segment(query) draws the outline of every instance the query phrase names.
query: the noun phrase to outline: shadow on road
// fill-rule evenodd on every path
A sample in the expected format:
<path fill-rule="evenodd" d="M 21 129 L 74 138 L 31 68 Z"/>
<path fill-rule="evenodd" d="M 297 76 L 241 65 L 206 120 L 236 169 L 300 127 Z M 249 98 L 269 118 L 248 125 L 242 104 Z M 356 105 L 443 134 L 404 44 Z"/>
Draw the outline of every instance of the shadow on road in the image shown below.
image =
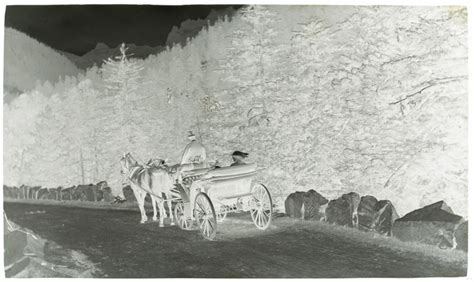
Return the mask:
<path fill-rule="evenodd" d="M 376 237 L 373 241 L 366 239 L 373 235 L 353 234 L 340 227 L 316 223 L 301 222 L 285 218 L 276 218 L 270 228 L 265 231 L 256 229 L 249 215 L 230 216 L 224 223 L 218 225 L 218 233 L 215 241 L 204 240 L 197 231 L 184 231 L 175 226 L 159 227 L 157 223 L 139 224 L 139 213 L 132 211 L 84 209 L 66 207 L 4 203 L 4 208 L 9 218 L 40 235 L 65 247 L 85 254 L 102 271 L 95 274 L 99 277 L 135 278 L 145 277 L 152 278 L 220 277 L 225 278 L 248 278 L 284 277 L 315 278 L 346 277 L 427 277 L 466 276 L 465 260 L 457 253 L 443 261 L 436 252 L 431 256 L 421 252 L 410 252 L 401 246 L 390 247 L 392 243 Z M 45 213 L 30 213 L 40 209 Z"/>

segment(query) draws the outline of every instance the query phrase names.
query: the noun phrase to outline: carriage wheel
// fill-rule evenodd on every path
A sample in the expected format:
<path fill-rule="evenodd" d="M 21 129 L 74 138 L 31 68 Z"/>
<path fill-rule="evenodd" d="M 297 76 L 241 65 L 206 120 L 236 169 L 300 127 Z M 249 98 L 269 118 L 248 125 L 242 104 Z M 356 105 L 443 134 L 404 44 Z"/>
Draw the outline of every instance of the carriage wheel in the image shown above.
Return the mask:
<path fill-rule="evenodd" d="M 182 230 L 191 230 L 193 227 L 193 220 L 190 218 L 186 218 L 184 214 L 184 204 L 181 202 L 177 202 L 174 209 L 174 219 L 175 221 Z"/>
<path fill-rule="evenodd" d="M 227 210 L 226 206 L 220 206 L 220 207 L 216 213 L 216 219 L 218 223 L 220 223 L 224 221 L 227 215 Z"/>
<path fill-rule="evenodd" d="M 216 233 L 217 225 L 216 214 L 212 203 L 208 196 L 204 193 L 200 192 L 196 197 L 194 207 L 194 213 L 195 219 L 199 227 L 201 233 L 205 239 L 211 240 L 215 237 Z"/>
<path fill-rule="evenodd" d="M 265 186 L 261 184 L 256 184 L 252 189 L 252 194 L 251 198 L 250 211 L 252 219 L 257 228 L 263 230 L 267 229 L 271 222 L 272 216 L 272 200 L 270 194 L 268 190 Z"/>

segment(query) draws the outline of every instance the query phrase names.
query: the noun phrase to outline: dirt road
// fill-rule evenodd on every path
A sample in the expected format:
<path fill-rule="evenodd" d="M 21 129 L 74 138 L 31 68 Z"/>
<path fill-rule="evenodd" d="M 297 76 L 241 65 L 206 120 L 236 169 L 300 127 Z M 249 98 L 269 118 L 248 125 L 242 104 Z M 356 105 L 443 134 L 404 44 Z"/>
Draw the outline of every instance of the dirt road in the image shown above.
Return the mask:
<path fill-rule="evenodd" d="M 274 227 L 264 232 L 255 230 L 249 218 L 231 218 L 219 227 L 222 231 L 218 235 L 218 240 L 211 242 L 203 240 L 197 231 L 183 231 L 174 225 L 161 228 L 155 223 L 139 224 L 139 213 L 131 211 L 105 210 L 11 203 L 4 203 L 5 212 L 10 219 L 43 237 L 56 242 L 64 247 L 83 252 L 101 271 L 93 274 L 98 277 L 136 278 L 189 277 L 304 277 L 311 278 L 344 277 L 416 277 L 439 276 L 466 276 L 466 267 L 453 263 L 445 263 L 435 259 L 411 253 L 396 252 L 389 248 L 350 240 L 323 231 Z M 30 211 L 45 211 L 31 215 Z M 278 217 L 274 224 L 278 226 Z"/>

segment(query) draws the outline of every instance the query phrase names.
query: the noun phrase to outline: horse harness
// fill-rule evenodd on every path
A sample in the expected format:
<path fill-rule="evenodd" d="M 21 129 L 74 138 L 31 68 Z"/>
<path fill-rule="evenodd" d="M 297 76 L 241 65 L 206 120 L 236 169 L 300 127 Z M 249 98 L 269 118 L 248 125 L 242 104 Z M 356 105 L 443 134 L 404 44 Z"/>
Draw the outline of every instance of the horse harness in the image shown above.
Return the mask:
<path fill-rule="evenodd" d="M 162 201 L 167 201 L 161 196 L 159 196 L 154 193 L 146 190 L 133 178 L 138 179 L 139 175 L 146 171 L 146 170 L 147 169 L 140 165 L 136 165 L 130 172 L 128 176 L 128 179 L 145 192 L 148 193 L 153 196 L 156 197 Z M 150 191 L 151 189 L 151 184 L 150 186 Z"/>

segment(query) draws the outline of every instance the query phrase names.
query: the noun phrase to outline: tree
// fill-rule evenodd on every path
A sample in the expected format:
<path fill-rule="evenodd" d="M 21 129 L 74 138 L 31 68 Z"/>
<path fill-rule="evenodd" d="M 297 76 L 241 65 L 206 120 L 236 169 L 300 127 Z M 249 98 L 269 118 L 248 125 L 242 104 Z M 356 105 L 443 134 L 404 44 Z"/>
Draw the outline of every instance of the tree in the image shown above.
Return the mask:
<path fill-rule="evenodd" d="M 266 106 L 266 100 L 269 96 L 269 86 L 275 78 L 271 71 L 279 61 L 278 56 L 281 51 L 280 46 L 276 41 L 277 33 L 274 28 L 276 20 L 276 14 L 264 6 L 260 5 L 252 5 L 244 8 L 239 11 L 239 19 L 243 24 L 241 28 L 233 32 L 231 40 L 231 45 L 227 51 L 227 61 L 226 65 L 227 79 L 236 84 L 236 95 L 250 95 L 253 103 L 247 114 L 250 125 L 268 124 L 269 120 L 268 115 L 268 110 Z"/>
<path fill-rule="evenodd" d="M 146 97 L 139 90 L 143 83 L 141 73 L 144 68 L 143 63 L 139 60 L 131 59 L 127 51 L 125 44 L 122 44 L 120 50 L 121 54 L 113 59 L 111 58 L 107 59 L 103 67 L 105 85 L 107 92 L 103 105 L 104 107 L 103 115 L 107 117 L 104 121 L 103 127 L 108 131 L 104 134 L 108 137 L 103 143 L 108 147 L 108 156 L 103 160 L 109 163 L 103 172 L 108 179 L 112 179 L 111 185 L 120 186 L 120 169 L 118 160 L 121 155 L 127 152 L 132 152 L 137 159 L 142 159 L 147 152 L 147 147 L 143 145 L 149 140 L 147 134 L 143 129 L 143 115 L 146 114 Z"/>

